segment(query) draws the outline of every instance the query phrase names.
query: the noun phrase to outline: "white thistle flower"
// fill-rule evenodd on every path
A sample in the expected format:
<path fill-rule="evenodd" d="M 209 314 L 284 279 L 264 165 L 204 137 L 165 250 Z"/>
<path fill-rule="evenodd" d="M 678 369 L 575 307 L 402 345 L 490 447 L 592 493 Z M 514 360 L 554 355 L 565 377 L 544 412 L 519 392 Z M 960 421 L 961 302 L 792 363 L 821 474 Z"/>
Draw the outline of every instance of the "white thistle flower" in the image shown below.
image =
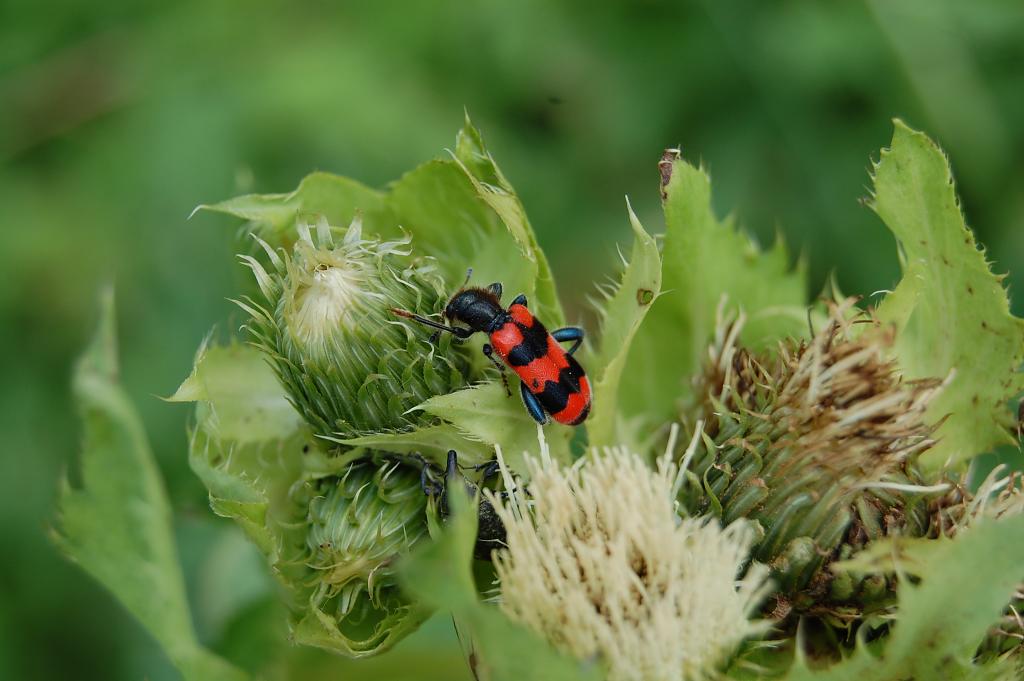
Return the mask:
<path fill-rule="evenodd" d="M 749 618 L 766 592 L 766 567 L 754 563 L 739 580 L 754 535 L 750 526 L 741 522 L 722 529 L 714 520 L 677 517 L 673 493 L 677 471 L 666 457 L 653 472 L 640 457 L 620 448 L 606 450 L 563 470 L 542 452 L 542 460 L 528 459 L 530 494 L 512 492 L 504 503 L 491 496 L 507 532 L 507 547 L 494 555 L 502 593 L 501 607 L 509 616 L 541 634 L 556 647 L 581 659 L 597 659 L 605 665 L 612 680 L 676 681 L 703 679 L 712 675 L 745 638 L 763 631 L 766 624 Z"/>

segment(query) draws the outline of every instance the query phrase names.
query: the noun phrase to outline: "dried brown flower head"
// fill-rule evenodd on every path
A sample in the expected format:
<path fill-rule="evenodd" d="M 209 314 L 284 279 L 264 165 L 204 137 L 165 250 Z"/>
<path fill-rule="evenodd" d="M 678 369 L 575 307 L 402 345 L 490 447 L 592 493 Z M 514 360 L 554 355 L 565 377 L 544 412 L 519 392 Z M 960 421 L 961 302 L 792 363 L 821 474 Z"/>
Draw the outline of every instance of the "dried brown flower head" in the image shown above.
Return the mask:
<path fill-rule="evenodd" d="M 791 339 L 780 343 L 773 351 L 756 353 L 737 345 L 743 314 L 731 319 L 722 317 L 697 389 L 702 402 L 696 411 L 707 425 L 704 438 L 683 464 L 689 475 L 681 498 L 692 511 L 712 511 L 728 523 L 744 517 L 758 521 L 765 534 L 755 547 L 755 557 L 771 564 L 784 592 L 828 587 L 820 568 L 851 535 L 877 536 L 910 523 L 925 524 L 924 509 L 911 508 L 897 493 L 916 495 L 926 490 L 912 466 L 919 455 L 933 445 L 934 426 L 925 423 L 924 412 L 943 384 L 939 379 L 904 381 L 890 353 L 894 332 L 855 309 L 853 299 L 830 304 L 827 324 L 808 341 Z"/>

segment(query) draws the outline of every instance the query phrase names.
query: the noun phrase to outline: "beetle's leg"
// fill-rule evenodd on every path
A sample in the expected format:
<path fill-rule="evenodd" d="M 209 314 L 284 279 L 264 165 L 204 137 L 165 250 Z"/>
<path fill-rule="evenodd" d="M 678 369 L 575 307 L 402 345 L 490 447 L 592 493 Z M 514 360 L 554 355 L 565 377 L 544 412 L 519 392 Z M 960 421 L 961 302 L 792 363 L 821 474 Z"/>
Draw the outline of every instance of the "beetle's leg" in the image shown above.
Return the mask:
<path fill-rule="evenodd" d="M 564 327 L 551 332 L 552 337 L 559 342 L 574 341 L 574 344 L 565 353 L 571 356 L 579 348 L 584 338 L 584 330 L 579 327 Z"/>
<path fill-rule="evenodd" d="M 474 472 L 480 473 L 481 481 L 485 481 L 498 473 L 500 469 L 499 462 L 495 459 L 484 462 L 473 467 Z"/>
<path fill-rule="evenodd" d="M 532 418 L 540 424 L 543 425 L 547 423 L 547 419 L 542 406 L 536 396 L 529 391 L 525 383 L 521 383 L 520 386 L 522 398 L 525 405 Z"/>
<path fill-rule="evenodd" d="M 428 463 L 424 463 L 421 472 L 421 478 L 420 483 L 423 493 L 430 498 L 436 498 L 443 494 L 444 490 L 444 485 L 434 479 L 432 469 L 434 464 Z"/>
<path fill-rule="evenodd" d="M 507 395 L 510 398 L 512 394 L 505 372 L 504 366 L 494 355 L 493 347 L 489 344 L 484 344 L 482 348 L 483 353 L 492 363 L 498 371 Z"/>
<path fill-rule="evenodd" d="M 503 290 L 501 282 L 495 282 L 490 284 L 487 288 L 493 294 L 500 300 Z"/>
<path fill-rule="evenodd" d="M 528 307 L 527 299 L 525 294 L 520 294 L 512 301 L 511 305 L 521 305 L 525 307 Z"/>

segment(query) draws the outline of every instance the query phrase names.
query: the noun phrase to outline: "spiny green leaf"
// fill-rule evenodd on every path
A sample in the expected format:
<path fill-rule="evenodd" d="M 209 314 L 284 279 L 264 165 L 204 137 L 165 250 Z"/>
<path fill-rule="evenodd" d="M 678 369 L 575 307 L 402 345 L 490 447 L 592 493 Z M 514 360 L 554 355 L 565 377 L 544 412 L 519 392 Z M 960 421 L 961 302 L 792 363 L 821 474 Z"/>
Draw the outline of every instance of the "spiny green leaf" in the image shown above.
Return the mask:
<path fill-rule="evenodd" d="M 184 677 L 190 681 L 243 681 L 247 675 L 202 647 L 198 642 L 192 623 L 171 522 L 171 509 L 140 418 L 118 381 L 118 373 L 113 293 L 104 294 L 99 332 L 74 371 L 73 391 L 85 429 L 81 462 L 82 487 L 76 489 L 66 477 L 60 487 L 58 514 L 52 536 L 63 553 L 104 585 L 152 634 Z"/>
<path fill-rule="evenodd" d="M 554 651 L 539 637 L 511 621 L 494 605 L 480 602 L 471 569 L 472 556 L 477 530 L 477 514 L 472 510 L 476 507 L 466 495 L 450 488 L 449 497 L 453 512 L 440 535 L 406 558 L 400 566 L 400 577 L 406 590 L 424 602 L 439 609 L 451 611 L 464 645 L 469 648 L 469 658 L 477 678 L 486 681 L 517 681 L 521 679 L 532 679 L 556 681 L 595 681 L 600 678 L 599 670 L 592 666 L 587 670 L 579 663 Z"/>
<path fill-rule="evenodd" d="M 352 447 L 360 447 L 401 454 L 420 453 L 442 467 L 446 464 L 446 454 L 448 450 L 456 450 L 463 465 L 476 465 L 492 459 L 494 455 L 493 447 L 482 442 L 467 438 L 457 427 L 449 423 L 442 423 L 434 425 L 417 427 L 405 432 L 379 433 L 348 439 L 324 438 Z"/>
<path fill-rule="evenodd" d="M 619 385 L 633 339 L 652 304 L 661 292 L 661 262 L 656 242 L 643 228 L 627 203 L 630 223 L 635 237 L 631 253 L 615 292 L 600 309 L 602 318 L 600 350 L 589 358 L 588 365 L 595 378 L 593 390 L 594 395 L 592 412 L 586 424 L 590 445 L 599 447 L 622 443 L 622 436 L 617 427 L 621 411 L 619 407 Z"/>
<path fill-rule="evenodd" d="M 944 377 L 954 370 L 952 382 L 932 404 L 928 413 L 933 422 L 948 417 L 936 433 L 939 443 L 922 457 L 924 464 L 936 469 L 950 462 L 961 463 L 1000 444 L 1012 442 L 1007 429 L 1011 415 L 1005 404 L 1022 388 L 1017 371 L 1024 359 L 1024 320 L 1012 316 L 1000 277 L 993 275 L 960 210 L 949 165 L 941 149 L 927 137 L 897 120 L 890 149 L 883 150 L 874 170 L 874 196 L 869 203 L 897 238 L 903 253 L 903 278 L 895 290 L 885 299 L 878 312 L 880 318 L 898 326 L 896 351 L 907 378 Z"/>
<path fill-rule="evenodd" d="M 301 417 L 291 404 L 273 371 L 266 361 L 264 354 L 254 347 L 237 343 L 223 346 L 209 347 L 205 341 L 198 351 L 192 373 L 166 401 L 175 402 L 205 401 L 208 405 L 209 411 L 206 428 L 225 439 L 244 443 L 289 438 L 303 425 Z"/>
<path fill-rule="evenodd" d="M 654 304 L 632 346 L 622 387 L 629 413 L 670 419 L 674 415 L 673 404 L 690 393 L 690 377 L 698 368 L 714 331 L 717 310 L 724 297 L 729 309 L 742 308 L 749 319 L 742 333 L 744 344 L 755 349 L 768 346 L 781 337 L 801 334 L 806 328 L 806 280 L 803 264 L 791 271 L 788 253 L 781 241 L 768 251 L 761 252 L 745 233 L 737 230 L 732 219 L 718 220 L 711 206 L 711 180 L 706 172 L 667 152 L 661 166 L 666 230 L 662 255 L 664 293 Z"/>
<path fill-rule="evenodd" d="M 309 445 L 308 435 L 297 431 L 288 439 L 239 442 L 219 438 L 211 426 L 206 405 L 197 405 L 197 425 L 190 439 L 189 462 L 192 469 L 208 489 L 211 508 L 218 515 L 235 520 L 273 565 L 282 559 L 277 554 L 282 543 L 284 525 L 302 518 L 300 514 L 286 514 L 285 497 L 288 489 L 302 473 L 302 450 Z M 272 500 L 283 517 L 274 520 L 270 509 Z"/>
<path fill-rule="evenodd" d="M 510 380 L 511 396 L 500 382 L 491 382 L 431 398 L 417 407 L 443 419 L 453 425 L 469 439 L 485 443 L 492 452 L 495 445 L 500 445 L 510 468 L 518 472 L 526 471 L 523 462 L 524 453 L 539 455 L 540 437 L 545 438 L 552 457 L 564 464 L 570 460 L 569 442 L 573 434 L 572 428 L 553 423 L 545 427 L 542 434 L 538 433 L 538 426 L 529 415 L 518 396 L 518 380 Z"/>
<path fill-rule="evenodd" d="M 861 681 L 866 678 L 881 681 L 899 681 L 905 679 L 969 679 L 1012 678 L 1011 663 L 996 663 L 977 666 L 970 659 L 990 627 L 999 617 L 1024 575 L 1024 516 L 1018 515 L 979 522 L 953 539 L 902 544 L 901 550 L 923 581 L 918 587 L 906 579 L 900 585 L 898 619 L 879 656 L 872 655 L 862 643 L 850 658 L 823 670 L 809 668 L 805 660 L 799 659 L 787 677 L 788 681 Z"/>
<path fill-rule="evenodd" d="M 481 134 L 472 124 L 467 114 L 464 125 L 458 136 L 455 153 L 456 161 L 472 184 L 477 194 L 498 216 L 505 225 L 518 245 L 518 252 L 526 261 L 521 264 L 529 269 L 531 281 L 535 283 L 535 290 L 530 294 L 533 313 L 552 329 L 564 325 L 565 319 L 557 294 L 553 275 L 544 253 L 540 248 L 523 206 L 510 183 L 501 172 L 493 158 L 484 145 Z"/>
<path fill-rule="evenodd" d="M 244 195 L 217 203 L 199 205 L 194 212 L 202 210 L 227 214 L 249 221 L 255 233 L 274 246 L 290 246 L 297 236 L 294 228 L 297 217 L 312 223 L 320 215 L 325 216 L 331 225 L 346 226 L 358 212 L 362 215 L 366 232 L 381 235 L 394 235 L 398 233 L 397 224 L 386 205 L 384 194 L 351 179 L 324 172 L 315 172 L 305 177 L 297 189 L 289 193 Z"/>
<path fill-rule="evenodd" d="M 523 293 L 530 297 L 536 292 L 536 271 L 519 257 L 520 245 L 491 208 L 479 198 L 476 188 L 454 160 L 433 160 L 406 174 L 391 186 L 387 199 L 390 208 L 402 226 L 414 235 L 413 246 L 417 252 L 435 257 L 446 279 L 453 287 L 461 284 L 468 268 L 472 267 L 477 276 L 487 278 L 474 284 L 485 285 L 497 280 L 503 283 L 505 291 L 513 295 Z"/>
<path fill-rule="evenodd" d="M 168 401 L 196 403 L 196 423 L 190 436 L 189 465 L 208 489 L 211 508 L 219 515 L 235 520 L 273 564 L 281 558 L 276 554 L 283 542 L 282 528 L 267 516 L 272 499 L 280 500 L 302 472 L 302 448 L 311 449 L 310 436 L 297 413 L 288 401 L 277 378 L 257 347 L 235 343 L 210 346 L 208 338 L 198 350 L 193 371 Z M 285 525 L 295 518 L 283 518 Z"/>

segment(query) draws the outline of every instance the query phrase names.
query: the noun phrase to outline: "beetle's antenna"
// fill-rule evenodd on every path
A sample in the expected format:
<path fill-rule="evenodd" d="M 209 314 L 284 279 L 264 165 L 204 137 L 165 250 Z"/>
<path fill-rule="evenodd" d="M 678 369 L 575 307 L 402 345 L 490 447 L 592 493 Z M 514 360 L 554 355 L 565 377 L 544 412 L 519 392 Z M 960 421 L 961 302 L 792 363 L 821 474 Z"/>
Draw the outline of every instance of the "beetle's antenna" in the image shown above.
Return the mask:
<path fill-rule="evenodd" d="M 469 337 L 473 332 L 467 329 L 445 325 L 426 318 L 408 311 L 396 308 L 391 308 L 391 312 L 402 317 L 412 319 L 423 324 L 442 331 L 450 332 L 458 338 L 464 339 Z"/>
<path fill-rule="evenodd" d="M 462 286 L 463 290 L 465 288 L 469 281 L 473 273 L 473 269 L 474 268 L 471 267 L 467 268 L 466 277 Z"/>

